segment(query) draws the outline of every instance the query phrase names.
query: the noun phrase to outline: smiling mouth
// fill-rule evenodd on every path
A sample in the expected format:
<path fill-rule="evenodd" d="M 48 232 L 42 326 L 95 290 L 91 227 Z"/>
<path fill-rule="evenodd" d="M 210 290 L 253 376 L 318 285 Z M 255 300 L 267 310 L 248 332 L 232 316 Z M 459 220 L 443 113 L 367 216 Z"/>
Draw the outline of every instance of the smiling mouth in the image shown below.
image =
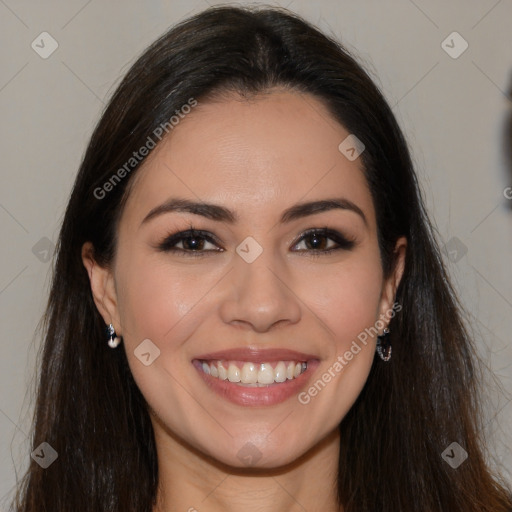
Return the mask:
<path fill-rule="evenodd" d="M 262 363 L 257 363 L 246 361 L 206 360 L 195 360 L 198 362 L 197 367 L 204 373 L 221 381 L 225 381 L 247 387 L 263 387 L 275 384 L 279 384 L 296 379 L 298 377 L 307 370 L 308 363 L 304 361 L 277 361 Z"/>

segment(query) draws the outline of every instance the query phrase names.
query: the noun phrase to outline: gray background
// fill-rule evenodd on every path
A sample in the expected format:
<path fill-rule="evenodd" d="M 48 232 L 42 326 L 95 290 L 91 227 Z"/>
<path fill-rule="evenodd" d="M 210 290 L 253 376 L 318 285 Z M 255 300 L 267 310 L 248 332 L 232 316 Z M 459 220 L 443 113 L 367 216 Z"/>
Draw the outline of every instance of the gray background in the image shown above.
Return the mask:
<path fill-rule="evenodd" d="M 511 137 L 512 39 L 512 2 L 508 0 L 449 1 L 394 0 L 389 2 L 329 0 L 314 2 L 290 0 L 277 4 L 287 6 L 339 39 L 353 52 L 382 88 L 408 138 L 429 209 L 443 244 L 447 244 L 445 258 L 475 333 L 480 355 L 497 377 L 486 397 L 486 423 L 483 434 L 491 443 L 491 456 L 512 483 L 512 348 L 510 341 L 512 306 L 512 202 L 504 193 L 512 184 Z M 106 101 L 124 73 L 143 49 L 174 23 L 215 3 L 210 0 L 184 1 L 28 1 L 0 0 L 0 62 L 1 156 L 0 223 L 1 234 L 0 299 L 1 330 L 0 369 L 0 509 L 6 509 L 3 500 L 15 484 L 14 462 L 23 471 L 30 457 L 29 433 L 36 358 L 40 341 L 34 333 L 45 304 L 49 283 L 51 256 L 70 189 L 90 134 Z M 45 60 L 30 47 L 33 41 L 42 46 L 40 34 L 46 30 L 58 43 L 58 49 Z M 463 48 L 457 39 L 447 37 L 456 30 L 470 46 L 456 59 L 441 47 L 444 40 L 455 52 Z"/>

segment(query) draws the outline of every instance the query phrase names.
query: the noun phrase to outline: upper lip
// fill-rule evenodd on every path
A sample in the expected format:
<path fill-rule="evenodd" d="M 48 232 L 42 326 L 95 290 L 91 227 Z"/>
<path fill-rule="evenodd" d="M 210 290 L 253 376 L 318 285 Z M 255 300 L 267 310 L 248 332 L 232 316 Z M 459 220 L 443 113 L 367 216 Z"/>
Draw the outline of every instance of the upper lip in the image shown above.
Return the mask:
<path fill-rule="evenodd" d="M 287 349 L 273 348 L 260 349 L 258 348 L 236 348 L 203 354 L 193 358 L 199 360 L 235 360 L 259 363 L 263 363 L 277 361 L 306 361 L 319 358 L 317 356 Z"/>

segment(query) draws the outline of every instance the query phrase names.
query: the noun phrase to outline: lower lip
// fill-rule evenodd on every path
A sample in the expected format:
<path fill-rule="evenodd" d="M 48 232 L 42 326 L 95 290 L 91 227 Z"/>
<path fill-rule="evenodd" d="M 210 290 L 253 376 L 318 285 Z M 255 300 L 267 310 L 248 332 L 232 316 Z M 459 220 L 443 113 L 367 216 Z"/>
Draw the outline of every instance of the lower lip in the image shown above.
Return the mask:
<path fill-rule="evenodd" d="M 276 383 L 261 387 L 251 387 L 239 385 L 226 380 L 222 380 L 205 373 L 202 369 L 202 364 L 198 361 L 194 359 L 193 364 L 208 387 L 222 397 L 236 404 L 246 406 L 269 406 L 281 403 L 298 394 L 303 387 L 305 387 L 313 372 L 319 364 L 319 360 L 311 360 L 307 362 L 307 369 L 300 375 L 296 378 L 280 383 Z"/>

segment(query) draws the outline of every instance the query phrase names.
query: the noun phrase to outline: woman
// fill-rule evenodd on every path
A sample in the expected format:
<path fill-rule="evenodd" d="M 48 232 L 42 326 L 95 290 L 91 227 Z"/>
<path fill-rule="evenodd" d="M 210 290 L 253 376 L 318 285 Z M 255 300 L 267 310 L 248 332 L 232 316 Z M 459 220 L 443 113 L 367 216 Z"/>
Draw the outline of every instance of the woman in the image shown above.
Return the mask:
<path fill-rule="evenodd" d="M 34 426 L 33 461 L 20 488 L 16 511 L 91 511 L 259 510 L 274 511 L 512 511 L 512 494 L 487 467 L 479 431 L 478 366 L 429 223 L 403 135 L 380 92 L 353 58 L 341 47 L 302 20 L 280 9 L 212 8 L 181 23 L 156 41 L 134 64 L 114 94 L 93 135 L 76 180 L 63 223 L 45 325 L 45 342 Z"/>

